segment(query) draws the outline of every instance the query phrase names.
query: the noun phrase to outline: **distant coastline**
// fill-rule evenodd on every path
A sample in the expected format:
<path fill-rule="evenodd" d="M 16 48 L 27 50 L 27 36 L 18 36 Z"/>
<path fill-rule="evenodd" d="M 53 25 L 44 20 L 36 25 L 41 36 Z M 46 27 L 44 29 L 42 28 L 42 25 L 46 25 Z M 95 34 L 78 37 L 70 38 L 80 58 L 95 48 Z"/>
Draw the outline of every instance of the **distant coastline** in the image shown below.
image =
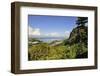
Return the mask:
<path fill-rule="evenodd" d="M 56 40 L 61 41 L 59 40 L 64 40 L 66 38 L 62 37 L 54 38 L 56 37 L 52 38 L 36 38 L 39 40 L 44 42 L 48 42 L 46 43 L 51 42 Z"/>
<path fill-rule="evenodd" d="M 66 37 L 33 37 L 30 39 L 35 38 L 41 41 L 49 43 L 50 42 L 57 40 L 58 41 L 66 39 Z"/>

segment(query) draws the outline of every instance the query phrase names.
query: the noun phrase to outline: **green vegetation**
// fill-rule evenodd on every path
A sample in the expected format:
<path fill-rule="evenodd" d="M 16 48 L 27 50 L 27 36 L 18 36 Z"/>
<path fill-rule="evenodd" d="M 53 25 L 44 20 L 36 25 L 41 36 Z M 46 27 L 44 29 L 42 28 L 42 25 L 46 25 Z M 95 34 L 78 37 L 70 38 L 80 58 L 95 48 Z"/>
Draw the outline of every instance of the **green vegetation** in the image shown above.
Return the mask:
<path fill-rule="evenodd" d="M 35 45 L 31 48 L 29 50 L 30 58 L 28 59 L 33 60 L 47 60 L 51 59 L 49 60 L 54 59 L 62 59 L 65 53 L 65 49 L 67 49 L 63 46 L 54 46 L 56 47 L 52 46 L 47 45 L 49 44 L 42 43 L 41 44 Z"/>
<path fill-rule="evenodd" d="M 41 41 L 35 38 L 33 38 L 31 39 L 28 40 L 32 42 L 36 41 L 41 42 Z"/>
<path fill-rule="evenodd" d="M 29 48 L 29 60 L 46 60 L 61 59 L 67 59 L 82 58 L 86 58 L 84 57 L 77 57 L 80 56 L 83 54 L 87 52 L 87 48 L 86 48 L 84 43 L 80 44 L 69 45 L 65 45 L 53 46 L 49 46 L 51 45 L 44 43 L 40 43 L 42 44 L 33 45 L 33 46 Z"/>
<path fill-rule="evenodd" d="M 31 42 L 36 42 L 36 44 L 29 43 L 28 58 L 30 60 L 52 60 L 56 59 L 54 60 L 59 59 L 72 59 L 83 58 L 87 58 L 88 56 L 88 46 L 87 48 L 88 42 L 87 44 L 88 40 L 88 35 L 87 37 L 88 33 L 88 30 L 87 32 L 88 27 L 84 25 L 86 24 L 84 23 L 87 23 L 87 18 L 81 18 L 79 17 L 76 22 L 76 23 L 78 26 L 74 28 L 73 29 L 71 33 L 70 34 L 69 38 L 67 38 L 61 41 L 60 42 L 59 44 L 55 45 L 53 44 L 57 44 L 55 43 L 59 42 L 59 41 L 56 40 L 51 42 L 52 43 L 46 43 L 34 38 L 28 40 Z"/>

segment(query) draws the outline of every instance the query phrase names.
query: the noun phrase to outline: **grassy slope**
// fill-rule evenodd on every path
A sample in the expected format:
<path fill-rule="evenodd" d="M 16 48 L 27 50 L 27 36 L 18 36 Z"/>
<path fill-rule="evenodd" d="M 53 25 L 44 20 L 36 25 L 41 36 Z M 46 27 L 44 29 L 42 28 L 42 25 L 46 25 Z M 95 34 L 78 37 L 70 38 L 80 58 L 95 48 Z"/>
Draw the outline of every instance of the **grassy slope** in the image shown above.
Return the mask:
<path fill-rule="evenodd" d="M 77 58 L 77 56 L 82 54 L 86 52 L 87 50 L 87 48 L 83 46 L 85 45 L 83 44 L 75 44 L 71 46 L 70 45 L 66 45 L 66 46 L 62 44 L 57 46 L 50 46 L 49 44 L 45 43 L 39 43 L 41 44 L 34 45 L 29 48 L 29 60 L 47 60 L 62 59 L 70 59 Z M 83 47 L 80 47 L 81 46 Z"/>

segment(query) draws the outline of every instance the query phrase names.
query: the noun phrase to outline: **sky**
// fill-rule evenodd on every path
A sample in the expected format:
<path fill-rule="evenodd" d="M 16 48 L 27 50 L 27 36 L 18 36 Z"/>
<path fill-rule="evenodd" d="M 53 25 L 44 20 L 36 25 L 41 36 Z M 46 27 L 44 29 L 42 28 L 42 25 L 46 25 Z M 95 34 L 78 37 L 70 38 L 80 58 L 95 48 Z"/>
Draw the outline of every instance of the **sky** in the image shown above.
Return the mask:
<path fill-rule="evenodd" d="M 75 22 L 77 19 L 77 17 L 65 16 L 50 16 L 36 15 L 28 15 L 28 22 L 29 32 L 29 36 L 44 37 L 68 37 L 73 28 L 76 26 Z"/>

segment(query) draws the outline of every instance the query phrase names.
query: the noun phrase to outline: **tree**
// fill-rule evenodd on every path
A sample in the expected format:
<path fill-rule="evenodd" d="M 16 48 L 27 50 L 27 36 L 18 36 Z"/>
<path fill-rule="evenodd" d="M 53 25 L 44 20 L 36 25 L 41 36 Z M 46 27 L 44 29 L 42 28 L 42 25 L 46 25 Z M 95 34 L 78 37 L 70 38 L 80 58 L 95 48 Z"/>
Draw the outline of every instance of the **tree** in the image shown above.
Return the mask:
<path fill-rule="evenodd" d="M 83 28 L 86 24 L 87 22 L 88 24 L 88 17 L 78 17 L 76 23 L 78 26 L 82 26 L 80 27 Z M 84 29 L 82 33 L 82 29 L 81 30 L 78 30 L 79 35 L 77 39 L 80 39 L 77 41 L 81 42 L 86 38 L 88 38 L 84 36 L 87 36 L 87 28 L 84 32 Z M 86 32 L 86 33 L 85 34 L 85 32 Z M 85 38 L 84 39 L 84 37 L 85 37 Z"/>
<path fill-rule="evenodd" d="M 84 26 L 86 22 L 87 23 L 88 22 L 88 18 L 86 17 L 78 17 L 76 23 L 78 26 Z"/>

